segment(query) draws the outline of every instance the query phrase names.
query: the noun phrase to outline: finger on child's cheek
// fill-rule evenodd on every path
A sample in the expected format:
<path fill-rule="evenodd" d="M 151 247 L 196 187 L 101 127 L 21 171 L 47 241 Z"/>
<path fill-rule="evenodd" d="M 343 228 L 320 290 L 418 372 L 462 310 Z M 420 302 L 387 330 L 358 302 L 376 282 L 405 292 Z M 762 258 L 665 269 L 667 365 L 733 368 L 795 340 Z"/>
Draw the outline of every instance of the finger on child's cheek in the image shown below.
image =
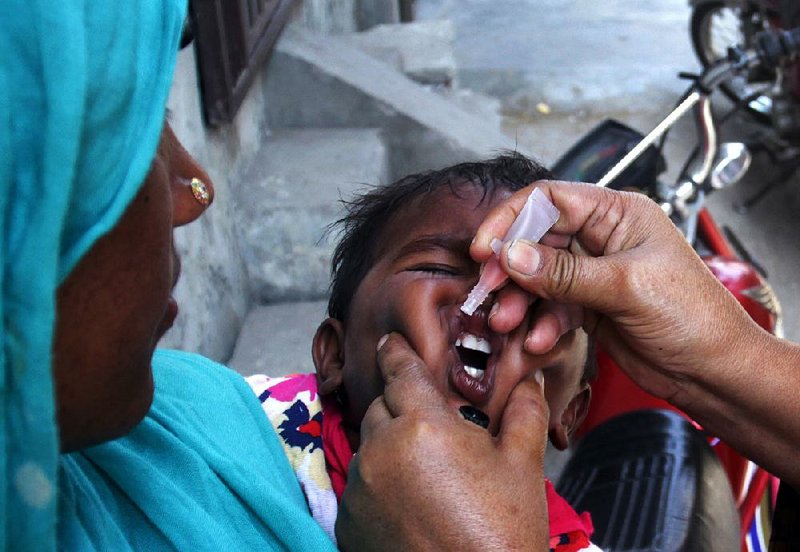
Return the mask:
<path fill-rule="evenodd" d="M 401 334 L 392 333 L 382 344 L 377 353 L 377 359 L 385 384 L 383 397 L 389 413 L 393 416 L 399 416 L 414 410 L 444 405 L 444 399 L 433 384 L 431 372 Z"/>
<path fill-rule="evenodd" d="M 549 411 L 544 394 L 544 377 L 541 371 L 537 370 L 532 376 L 520 382 L 512 391 L 503 414 L 499 436 L 501 442 L 501 446 L 506 452 L 517 456 L 517 460 L 526 462 L 533 458 L 539 461 L 542 459 L 547 440 L 547 434 L 549 422 Z"/>
<path fill-rule="evenodd" d="M 420 366 L 422 362 L 403 336 L 397 333 L 390 333 L 381 337 L 377 344 L 377 352 L 376 354 L 377 362 L 386 385 L 391 385 L 395 380 L 403 378 L 420 370 Z"/>
<path fill-rule="evenodd" d="M 545 300 L 541 305 L 540 311 L 534 319 L 525 342 L 525 350 L 532 354 L 544 354 L 554 347 L 562 336 L 582 326 L 584 319 L 584 312 L 582 308 L 576 305 L 569 305 Z"/>
<path fill-rule="evenodd" d="M 527 352 L 534 355 L 541 355 L 547 353 L 556 345 L 562 334 L 561 324 L 558 318 L 552 313 L 545 313 L 536 317 L 532 324 L 525 341 L 524 347 Z"/>
<path fill-rule="evenodd" d="M 540 239 L 541 244 L 554 248 L 566 249 L 571 244 L 572 240 L 572 236 L 562 234 L 548 233 Z"/>
<path fill-rule="evenodd" d="M 379 432 L 386 422 L 391 421 L 392 417 L 386 406 L 383 396 L 378 396 L 371 404 L 367 410 L 362 421 L 360 428 L 361 441 L 363 442 L 369 439 L 376 431 Z"/>

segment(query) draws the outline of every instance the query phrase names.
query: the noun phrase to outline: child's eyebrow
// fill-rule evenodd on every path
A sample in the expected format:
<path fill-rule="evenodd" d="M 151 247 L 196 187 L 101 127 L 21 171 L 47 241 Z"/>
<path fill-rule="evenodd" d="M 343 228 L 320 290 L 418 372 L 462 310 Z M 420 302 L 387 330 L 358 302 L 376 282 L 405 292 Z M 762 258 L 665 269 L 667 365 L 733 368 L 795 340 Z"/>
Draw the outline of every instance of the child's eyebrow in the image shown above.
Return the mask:
<path fill-rule="evenodd" d="M 404 245 L 397 254 L 397 258 L 399 258 L 416 253 L 431 252 L 429 251 L 441 250 L 467 257 L 469 257 L 469 251 L 470 239 L 458 236 L 448 236 L 436 234 L 436 235 L 423 236 Z"/>

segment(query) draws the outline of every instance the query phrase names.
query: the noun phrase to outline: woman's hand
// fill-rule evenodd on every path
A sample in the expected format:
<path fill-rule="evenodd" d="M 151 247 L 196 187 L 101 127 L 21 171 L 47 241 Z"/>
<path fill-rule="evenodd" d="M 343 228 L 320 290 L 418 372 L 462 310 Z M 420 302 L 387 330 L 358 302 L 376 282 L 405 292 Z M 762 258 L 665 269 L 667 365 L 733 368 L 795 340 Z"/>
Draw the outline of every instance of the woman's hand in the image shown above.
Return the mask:
<path fill-rule="evenodd" d="M 378 350 L 378 360 L 386 385 L 384 394 L 373 402 L 362 423 L 360 449 L 351 464 L 348 482 L 337 519 L 336 532 L 339 546 L 345 550 L 545 550 L 548 538 L 543 463 L 548 423 L 548 409 L 544 398 L 542 378 L 533 377 L 520 383 L 512 393 L 503 416 L 499 434 L 495 439 L 484 429 L 466 420 L 445 401 L 432 384 L 429 371 L 403 338 L 392 333 Z"/>
<path fill-rule="evenodd" d="M 776 338 L 759 327 L 710 271 L 658 206 L 642 195 L 598 188 L 591 185 L 539 181 L 514 195 L 490 214 L 479 229 L 470 252 L 477 261 L 485 261 L 491 253 L 489 244 L 493 237 L 504 235 L 534 186 L 541 188 L 561 212 L 561 217 L 541 245 L 518 240 L 501 250 L 501 265 L 521 290 L 551 301 L 584 306 L 583 315 L 564 323 L 552 316 L 544 324 L 553 335 L 564 331 L 579 318 L 587 332 L 594 334 L 622 369 L 644 389 L 678 406 L 708 430 L 794 486 L 800 486 L 800 404 L 795 396 L 800 386 L 800 346 Z M 502 320 L 507 328 L 519 323 L 531 298 L 512 291 L 501 301 L 494 319 Z"/>
<path fill-rule="evenodd" d="M 554 336 L 578 323 L 594 334 L 625 371 L 650 392 L 665 399 L 674 399 L 681 389 L 683 381 L 708 360 L 741 347 L 742 336 L 753 336 L 760 331 L 746 313 L 707 268 L 688 243 L 655 203 L 640 194 L 613 191 L 582 184 L 540 182 L 535 184 L 546 193 L 561 212 L 561 217 L 542 245 L 519 240 L 506 246 L 501 253 L 501 263 L 520 289 L 558 303 L 572 303 L 587 308 L 582 315 L 564 314 L 564 307 L 557 307 L 543 323 Z M 471 252 L 475 260 L 484 261 L 490 253 L 489 243 L 493 237 L 504 234 L 531 191 L 530 187 L 519 192 L 491 213 L 478 231 Z M 517 293 L 504 297 L 494 318 L 502 317 L 507 328 L 521 320 L 523 297 Z"/>
<path fill-rule="evenodd" d="M 524 345 L 526 352 L 535 355 L 544 355 L 552 349 L 563 335 L 582 326 L 584 313 L 583 308 L 577 305 L 541 299 L 534 300 L 533 296 L 512 282 L 497 293 L 489 318 L 489 324 L 494 331 L 503 334 L 509 333 L 518 327 L 529 309 L 532 311 L 532 317 Z"/>

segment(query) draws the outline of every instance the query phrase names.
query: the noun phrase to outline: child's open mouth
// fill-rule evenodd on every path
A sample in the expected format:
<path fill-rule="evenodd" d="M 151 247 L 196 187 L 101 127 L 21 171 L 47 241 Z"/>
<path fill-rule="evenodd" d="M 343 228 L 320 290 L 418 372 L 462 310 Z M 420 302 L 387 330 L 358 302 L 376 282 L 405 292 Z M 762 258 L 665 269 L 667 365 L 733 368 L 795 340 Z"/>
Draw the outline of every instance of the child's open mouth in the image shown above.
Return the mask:
<path fill-rule="evenodd" d="M 496 339 L 487 335 L 482 335 L 476 330 L 464 329 L 458 336 L 454 344 L 454 350 L 458 357 L 458 361 L 453 366 L 450 372 L 450 382 L 461 396 L 474 405 L 479 406 L 486 403 L 490 399 L 494 378 L 494 367 L 501 345 Z"/>
<path fill-rule="evenodd" d="M 449 377 L 451 384 L 460 395 L 475 406 L 479 406 L 486 403 L 490 398 L 494 380 L 494 367 L 502 348 L 503 338 L 491 332 L 488 326 L 488 318 L 485 312 L 478 311 L 473 317 L 462 316 L 457 320 L 455 331 L 456 338 L 453 344 L 453 351 L 457 357 L 451 368 Z"/>
<path fill-rule="evenodd" d="M 487 340 L 469 333 L 464 333 L 455 341 L 455 346 L 459 356 L 463 364 L 464 371 L 472 378 L 481 382 L 484 378 L 489 358 L 492 351 L 491 346 Z"/>

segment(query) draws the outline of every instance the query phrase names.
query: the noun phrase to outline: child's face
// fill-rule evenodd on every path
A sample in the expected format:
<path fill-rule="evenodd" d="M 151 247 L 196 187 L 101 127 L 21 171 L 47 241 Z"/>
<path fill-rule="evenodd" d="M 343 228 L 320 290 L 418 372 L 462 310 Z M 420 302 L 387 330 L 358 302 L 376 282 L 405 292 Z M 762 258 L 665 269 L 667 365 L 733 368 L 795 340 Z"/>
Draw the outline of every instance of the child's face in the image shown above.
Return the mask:
<path fill-rule="evenodd" d="M 325 321 L 315 335 L 314 358 L 322 395 L 338 389 L 343 396 L 345 424 L 354 448 L 358 446 L 358 428 L 370 403 L 382 393 L 384 385 L 376 360 L 376 344 L 388 332 L 401 332 L 431 371 L 434 382 L 455 409 L 465 404 L 472 404 L 490 416 L 489 432 L 496 434 L 510 393 L 518 382 L 541 369 L 545 376 L 545 392 L 550 408 L 550 437 L 558 448 L 566 447 L 568 434 L 582 419 L 589 396 L 588 386 L 581 383 L 587 351 L 587 337 L 583 331 L 570 332 L 548 355 L 532 356 L 523 351 L 527 323 L 507 336 L 492 332 L 487 325 L 488 305 L 483 305 L 472 318 L 461 312 L 460 307 L 479 276 L 479 266 L 468 256 L 469 245 L 479 225 L 492 208 L 511 194 L 505 190 L 498 190 L 491 199 L 481 201 L 483 189 L 472 185 L 457 187 L 459 198 L 446 185 L 418 200 L 398 213 L 380 238 L 373 265 L 359 285 L 352 301 L 346 325 L 331 319 Z"/>

